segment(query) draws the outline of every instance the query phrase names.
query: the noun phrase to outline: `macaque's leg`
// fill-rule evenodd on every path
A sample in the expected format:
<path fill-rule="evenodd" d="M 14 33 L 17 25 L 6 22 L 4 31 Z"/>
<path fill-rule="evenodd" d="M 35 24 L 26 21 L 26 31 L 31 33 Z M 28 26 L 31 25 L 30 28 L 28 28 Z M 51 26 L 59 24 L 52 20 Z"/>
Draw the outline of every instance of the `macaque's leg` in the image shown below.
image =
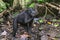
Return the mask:
<path fill-rule="evenodd" d="M 27 25 L 28 29 L 28 33 L 31 34 L 31 32 L 33 20 L 31 21 L 29 21 L 31 22 L 27 24 L 28 26 Z"/>
<path fill-rule="evenodd" d="M 25 30 L 28 34 L 31 34 L 31 32 L 33 20 L 28 23 L 24 25 L 22 25 Z"/>

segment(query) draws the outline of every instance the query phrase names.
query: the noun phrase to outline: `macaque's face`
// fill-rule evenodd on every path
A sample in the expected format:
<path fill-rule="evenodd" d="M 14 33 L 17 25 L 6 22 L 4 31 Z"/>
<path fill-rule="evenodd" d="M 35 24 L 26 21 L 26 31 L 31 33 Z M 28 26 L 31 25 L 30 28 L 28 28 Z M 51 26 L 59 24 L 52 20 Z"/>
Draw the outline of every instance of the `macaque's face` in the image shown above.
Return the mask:
<path fill-rule="evenodd" d="M 29 8 L 29 12 L 31 15 L 32 16 L 36 16 L 38 13 L 39 12 L 35 9 Z"/>

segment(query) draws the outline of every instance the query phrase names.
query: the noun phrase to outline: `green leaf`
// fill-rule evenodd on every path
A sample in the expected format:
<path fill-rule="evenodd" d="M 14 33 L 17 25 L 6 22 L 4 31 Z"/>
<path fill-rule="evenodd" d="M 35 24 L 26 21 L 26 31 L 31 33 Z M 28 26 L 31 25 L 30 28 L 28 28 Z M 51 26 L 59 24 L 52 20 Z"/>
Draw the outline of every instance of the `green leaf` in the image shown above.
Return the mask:
<path fill-rule="evenodd" d="M 60 25 L 57 23 L 54 24 L 55 28 L 56 27 Z"/>
<path fill-rule="evenodd" d="M 39 22 L 42 23 L 45 21 L 42 19 L 40 19 Z"/>
<path fill-rule="evenodd" d="M 6 9 L 6 4 L 2 1 L 0 1 L 0 12 L 1 12 Z"/>
<path fill-rule="evenodd" d="M 40 27 L 39 30 L 42 30 L 43 28 L 44 27 Z"/>
<path fill-rule="evenodd" d="M 35 4 L 35 3 L 33 3 L 28 7 L 33 8 Z"/>
<path fill-rule="evenodd" d="M 54 19 L 51 21 L 55 22 L 58 20 Z"/>
<path fill-rule="evenodd" d="M 0 18 L 0 22 L 3 22 L 3 18 Z"/>
<path fill-rule="evenodd" d="M 45 1 L 43 0 L 37 0 L 39 4 L 40 3 L 43 3 Z"/>

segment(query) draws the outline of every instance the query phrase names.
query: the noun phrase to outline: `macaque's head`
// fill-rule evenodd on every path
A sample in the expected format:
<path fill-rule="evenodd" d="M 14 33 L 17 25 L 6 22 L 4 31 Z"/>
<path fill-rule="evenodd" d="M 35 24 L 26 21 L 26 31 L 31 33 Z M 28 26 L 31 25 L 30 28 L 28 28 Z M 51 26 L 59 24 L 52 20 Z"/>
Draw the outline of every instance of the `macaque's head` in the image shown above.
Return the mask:
<path fill-rule="evenodd" d="M 31 16 L 35 17 L 34 16 L 38 15 L 38 13 L 37 9 L 29 8 L 28 7 L 28 12 Z"/>

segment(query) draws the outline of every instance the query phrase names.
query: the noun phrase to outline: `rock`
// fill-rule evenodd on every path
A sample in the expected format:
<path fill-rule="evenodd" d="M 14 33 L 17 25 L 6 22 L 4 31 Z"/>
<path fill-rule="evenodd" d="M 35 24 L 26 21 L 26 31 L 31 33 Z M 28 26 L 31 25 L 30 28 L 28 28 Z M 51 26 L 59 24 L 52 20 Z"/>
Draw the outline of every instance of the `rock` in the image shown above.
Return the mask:
<path fill-rule="evenodd" d="M 1 35 L 7 35 L 7 33 L 4 29 L 4 32 L 1 33 Z"/>
<path fill-rule="evenodd" d="M 6 40 L 6 38 L 1 38 L 3 39 L 0 39 L 1 40 Z"/>
<path fill-rule="evenodd" d="M 45 35 L 44 34 L 41 38 L 41 40 L 48 40 L 48 37 Z"/>

